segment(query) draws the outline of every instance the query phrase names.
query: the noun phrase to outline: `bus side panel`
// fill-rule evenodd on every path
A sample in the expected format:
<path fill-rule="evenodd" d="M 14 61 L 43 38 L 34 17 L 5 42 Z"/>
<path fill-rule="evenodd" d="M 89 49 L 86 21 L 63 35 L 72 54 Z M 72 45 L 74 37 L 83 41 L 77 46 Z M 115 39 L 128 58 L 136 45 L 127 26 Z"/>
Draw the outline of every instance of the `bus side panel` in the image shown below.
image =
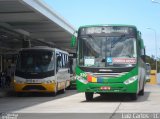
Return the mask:
<path fill-rule="evenodd" d="M 57 78 L 58 86 L 58 90 L 61 90 L 69 86 L 70 84 L 70 73 L 69 73 L 67 68 L 63 69 L 59 69 L 59 71 L 57 73 Z"/>
<path fill-rule="evenodd" d="M 145 63 L 141 60 L 143 59 L 139 59 L 139 62 L 138 66 L 139 64 L 138 72 L 139 86 L 139 91 L 143 89 L 143 85 L 145 84 L 146 78 L 146 74 Z"/>

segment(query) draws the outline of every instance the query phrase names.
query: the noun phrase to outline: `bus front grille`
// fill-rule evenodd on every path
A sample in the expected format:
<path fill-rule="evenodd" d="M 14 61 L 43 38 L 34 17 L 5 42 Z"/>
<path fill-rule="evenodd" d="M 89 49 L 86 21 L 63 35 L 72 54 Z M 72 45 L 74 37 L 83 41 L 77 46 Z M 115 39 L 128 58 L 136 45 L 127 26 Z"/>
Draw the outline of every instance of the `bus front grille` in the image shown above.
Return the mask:
<path fill-rule="evenodd" d="M 39 85 L 28 85 L 24 87 L 23 90 L 46 90 L 43 86 Z"/>
<path fill-rule="evenodd" d="M 129 72 L 123 72 L 121 73 L 92 73 L 91 75 L 95 77 L 102 77 L 111 78 L 114 77 L 112 78 L 116 77 L 120 77 L 126 74 L 127 73 Z"/>

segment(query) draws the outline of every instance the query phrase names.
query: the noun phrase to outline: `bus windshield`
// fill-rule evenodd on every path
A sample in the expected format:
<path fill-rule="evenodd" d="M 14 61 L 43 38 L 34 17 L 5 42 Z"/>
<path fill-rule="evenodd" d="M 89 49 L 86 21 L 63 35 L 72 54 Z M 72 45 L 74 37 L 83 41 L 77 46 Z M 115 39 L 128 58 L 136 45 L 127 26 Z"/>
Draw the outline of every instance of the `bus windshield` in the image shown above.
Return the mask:
<path fill-rule="evenodd" d="M 16 70 L 22 72 L 37 73 L 46 72 L 53 71 L 54 69 L 54 53 L 49 51 L 24 51 L 20 53 L 17 63 L 17 67 Z"/>
<path fill-rule="evenodd" d="M 80 37 L 79 40 L 79 64 L 80 66 L 91 67 L 99 67 L 103 68 L 108 67 L 130 67 L 135 66 L 135 65 L 137 61 L 136 39 L 133 37 L 127 37 L 124 35 L 116 37 L 118 36 L 111 37 L 109 36 L 102 37 L 98 36 L 99 37 L 95 36 L 87 35 L 89 36 Z"/>

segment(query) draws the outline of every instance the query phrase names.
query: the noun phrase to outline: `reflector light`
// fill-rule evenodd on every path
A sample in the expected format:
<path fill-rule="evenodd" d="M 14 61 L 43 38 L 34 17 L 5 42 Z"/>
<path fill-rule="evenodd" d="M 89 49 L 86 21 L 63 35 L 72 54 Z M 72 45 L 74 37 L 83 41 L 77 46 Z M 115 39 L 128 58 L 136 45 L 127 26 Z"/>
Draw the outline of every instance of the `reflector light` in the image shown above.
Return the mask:
<path fill-rule="evenodd" d="M 90 82 L 97 82 L 97 78 L 96 77 L 92 77 L 92 76 L 88 74 L 87 77 L 87 81 Z"/>
<path fill-rule="evenodd" d="M 87 75 L 87 78 L 88 82 L 92 82 L 92 76 L 91 75 Z"/>

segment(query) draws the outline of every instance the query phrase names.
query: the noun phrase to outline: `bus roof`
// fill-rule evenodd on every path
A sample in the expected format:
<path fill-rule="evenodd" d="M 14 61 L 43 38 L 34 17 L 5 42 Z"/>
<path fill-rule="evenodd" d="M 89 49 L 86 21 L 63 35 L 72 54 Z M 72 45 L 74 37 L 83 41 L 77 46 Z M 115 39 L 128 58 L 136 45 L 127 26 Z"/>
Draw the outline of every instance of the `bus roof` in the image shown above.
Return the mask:
<path fill-rule="evenodd" d="M 57 48 L 53 48 L 46 46 L 34 46 L 36 47 L 27 48 L 23 48 L 19 51 L 24 51 L 37 50 L 41 50 L 54 51 L 62 52 L 68 54 L 70 54 L 68 52 Z"/>
<path fill-rule="evenodd" d="M 99 24 L 95 25 L 86 25 L 78 27 L 80 28 L 84 27 L 82 28 L 87 27 L 92 27 L 105 26 L 120 26 L 133 27 L 137 29 L 137 27 L 133 25 L 120 24 Z"/>

